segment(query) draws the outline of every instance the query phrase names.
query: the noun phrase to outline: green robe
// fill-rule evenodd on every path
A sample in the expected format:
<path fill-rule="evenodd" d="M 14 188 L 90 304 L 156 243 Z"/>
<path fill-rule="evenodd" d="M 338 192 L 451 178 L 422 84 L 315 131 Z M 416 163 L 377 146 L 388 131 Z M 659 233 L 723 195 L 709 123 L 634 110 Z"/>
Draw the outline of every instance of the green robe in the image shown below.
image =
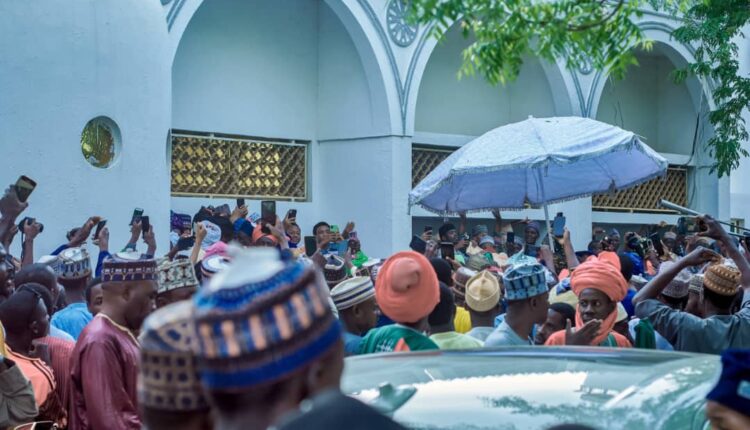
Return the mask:
<path fill-rule="evenodd" d="M 437 345 L 425 335 L 411 328 L 398 324 L 394 324 L 371 330 L 361 341 L 359 353 L 364 354 L 384 352 L 402 352 L 426 350 L 435 350 L 439 349 Z"/>

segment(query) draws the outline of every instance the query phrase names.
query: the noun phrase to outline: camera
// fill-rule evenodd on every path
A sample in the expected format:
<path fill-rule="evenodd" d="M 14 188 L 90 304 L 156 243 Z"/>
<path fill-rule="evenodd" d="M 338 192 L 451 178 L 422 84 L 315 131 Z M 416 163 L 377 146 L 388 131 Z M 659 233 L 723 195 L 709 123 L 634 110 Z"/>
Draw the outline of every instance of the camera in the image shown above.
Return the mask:
<path fill-rule="evenodd" d="M 27 217 L 26 217 L 20 221 L 18 225 L 18 227 L 19 231 L 23 233 L 24 231 L 24 227 L 27 223 L 32 224 L 36 222 L 35 218 Z M 39 223 L 40 228 L 39 231 L 40 233 L 43 232 L 44 228 L 43 224 Z"/>

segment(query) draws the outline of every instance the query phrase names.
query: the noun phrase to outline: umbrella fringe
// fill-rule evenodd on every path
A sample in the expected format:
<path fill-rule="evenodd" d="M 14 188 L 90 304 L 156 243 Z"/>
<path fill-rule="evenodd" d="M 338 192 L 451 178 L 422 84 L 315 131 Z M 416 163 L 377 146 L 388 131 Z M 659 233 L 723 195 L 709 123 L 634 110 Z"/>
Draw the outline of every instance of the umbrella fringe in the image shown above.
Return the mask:
<path fill-rule="evenodd" d="M 459 212 L 443 210 L 438 210 L 430 207 L 420 202 L 415 202 L 411 195 L 409 198 L 409 212 L 412 206 L 418 206 L 431 213 L 441 216 L 452 216 L 456 217 L 463 213 L 470 214 L 490 212 L 497 209 L 498 210 L 511 212 L 516 211 L 523 211 L 529 209 L 539 209 L 543 207 L 544 202 L 536 206 L 532 205 L 531 208 L 505 207 L 493 207 L 477 208 Z M 622 186 L 618 191 L 623 190 L 640 185 L 653 179 L 666 176 L 666 172 L 654 174 Z M 563 203 L 602 193 L 582 193 L 576 195 L 558 199 L 551 200 L 546 202 L 548 204 L 554 204 Z"/>

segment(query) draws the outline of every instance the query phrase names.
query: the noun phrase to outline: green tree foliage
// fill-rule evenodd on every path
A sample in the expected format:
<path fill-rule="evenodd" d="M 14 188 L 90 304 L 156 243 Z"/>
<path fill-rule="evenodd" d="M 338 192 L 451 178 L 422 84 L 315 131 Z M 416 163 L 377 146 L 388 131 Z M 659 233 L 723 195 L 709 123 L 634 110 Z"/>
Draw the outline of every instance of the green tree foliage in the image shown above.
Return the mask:
<path fill-rule="evenodd" d="M 747 0 L 623 0 L 619 1 L 549 0 L 407 0 L 411 20 L 429 26 L 434 36 L 440 39 L 454 23 L 458 22 L 464 36 L 472 38 L 472 43 L 463 51 L 463 63 L 458 76 L 480 74 L 493 84 L 510 82 L 519 74 L 525 53 L 553 62 L 562 59 L 570 70 L 589 66 L 606 71 L 616 78 L 623 77 L 628 66 L 637 64 L 634 53 L 639 49 L 651 49 L 651 45 L 635 22 L 644 6 L 684 15 L 683 24 L 673 35 L 677 41 L 696 46 L 696 62 L 675 74 L 676 80 L 681 81 L 692 75 L 715 84 L 713 96 L 717 107 L 709 116 L 716 134 L 708 143 L 708 150 L 715 160 L 713 168 L 721 177 L 738 167 L 741 157 L 749 155 L 740 145 L 749 137 L 740 113 L 750 104 L 750 79 L 741 77 L 738 72 L 737 47 L 733 40 L 750 18 L 750 6 Z"/>

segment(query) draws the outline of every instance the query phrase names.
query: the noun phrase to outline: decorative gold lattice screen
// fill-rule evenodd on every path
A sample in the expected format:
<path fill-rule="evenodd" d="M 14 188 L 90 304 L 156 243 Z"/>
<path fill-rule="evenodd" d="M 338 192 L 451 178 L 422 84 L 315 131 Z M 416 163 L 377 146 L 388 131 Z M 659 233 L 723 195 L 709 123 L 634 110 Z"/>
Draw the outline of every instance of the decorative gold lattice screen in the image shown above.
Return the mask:
<path fill-rule="evenodd" d="M 223 137 L 212 135 L 191 134 L 187 132 L 173 132 L 172 139 L 171 190 L 172 195 L 232 197 L 248 197 L 303 200 L 307 198 L 307 144 L 292 142 L 272 142 L 249 138 Z"/>
<path fill-rule="evenodd" d="M 412 187 L 414 187 L 438 165 L 450 155 L 455 150 L 451 149 L 437 149 L 428 147 L 416 146 L 412 146 Z"/>
<path fill-rule="evenodd" d="M 682 206 L 688 206 L 687 189 L 687 170 L 683 168 L 669 167 L 665 178 L 657 178 L 636 187 L 612 194 L 604 194 L 593 196 L 592 201 L 593 210 L 611 210 L 640 212 L 645 211 L 672 212 L 659 206 L 659 200 L 665 199 Z"/>

